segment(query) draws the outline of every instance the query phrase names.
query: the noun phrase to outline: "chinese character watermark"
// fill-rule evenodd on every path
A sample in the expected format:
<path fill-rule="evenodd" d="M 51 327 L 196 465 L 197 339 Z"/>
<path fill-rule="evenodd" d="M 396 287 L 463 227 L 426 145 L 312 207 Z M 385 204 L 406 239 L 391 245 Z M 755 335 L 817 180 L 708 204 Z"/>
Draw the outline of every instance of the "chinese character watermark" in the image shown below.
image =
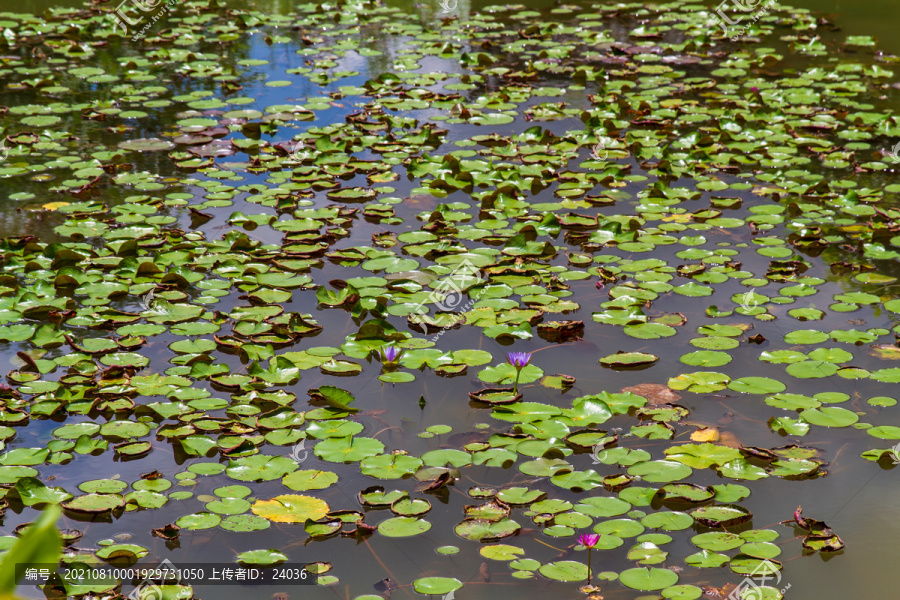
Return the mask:
<path fill-rule="evenodd" d="M 894 465 L 900 464 L 900 441 L 898 444 L 893 447 L 889 453 L 890 458 L 891 457 L 892 461 Z"/>
<path fill-rule="evenodd" d="M 288 152 L 285 162 L 295 163 L 299 163 L 303 161 L 305 147 L 302 139 L 293 145 Z"/>
<path fill-rule="evenodd" d="M 600 138 L 597 144 L 592 147 L 591 153 L 591 157 L 597 160 L 603 160 L 607 158 L 608 152 L 606 145 L 606 138 Z"/>
<path fill-rule="evenodd" d="M 452 13 L 457 9 L 458 5 L 458 0 L 440 0 L 439 3 L 443 13 L 448 14 Z"/>
<path fill-rule="evenodd" d="M 305 438 L 294 446 L 290 455 L 291 459 L 298 464 L 302 464 L 306 460 L 308 456 L 308 452 L 305 448 Z"/>
<path fill-rule="evenodd" d="M 146 312 L 154 308 L 153 304 L 154 302 L 154 291 L 150 290 L 146 295 L 142 297 L 141 301 L 139 303 Z"/>
<path fill-rule="evenodd" d="M 739 39 L 747 30 L 750 26 L 761 18 L 771 10 L 776 4 L 776 0 L 769 0 L 765 3 L 764 0 L 724 0 L 715 8 L 715 13 L 711 18 L 709 23 L 712 27 L 717 25 L 721 27 L 725 36 L 730 37 L 733 42 Z M 751 21 L 742 27 L 741 30 L 734 35 L 730 35 L 729 27 L 737 25 L 743 21 L 743 16 L 732 11 L 730 15 L 726 12 L 728 3 L 738 11 L 744 13 L 749 13 L 756 10 Z"/>
<path fill-rule="evenodd" d="M 892 163 L 896 164 L 900 164 L 900 142 L 898 142 L 895 144 L 890 152 L 888 152 L 886 156 L 889 158 Z"/>
<path fill-rule="evenodd" d="M 749 291 L 741 295 L 740 307 L 746 312 L 750 312 L 757 307 L 759 303 L 756 298 L 755 293 L 755 287 Z"/>
<path fill-rule="evenodd" d="M 433 287 L 425 302 L 418 304 L 409 317 L 415 322 L 415 315 L 421 317 L 427 313 L 428 309 L 425 304 L 434 304 L 437 311 L 446 312 L 465 312 L 471 309 L 479 295 L 469 301 L 459 309 L 456 308 L 463 302 L 465 294 L 464 287 L 467 289 L 473 285 L 465 285 L 465 282 L 478 283 L 483 280 L 479 269 L 466 259 L 456 266 L 453 271 Z M 444 332 L 453 325 L 448 325 L 432 338 L 432 342 L 437 341 Z"/>
<path fill-rule="evenodd" d="M 149 578 L 144 578 L 127 597 L 130 600 L 163 600 L 163 590 Z M 164 559 L 154 571 L 160 573 L 161 578 L 168 579 L 167 575 L 174 575 L 177 571 L 175 565 L 168 559 Z"/>
<path fill-rule="evenodd" d="M 129 26 L 133 27 L 139 25 L 144 20 L 144 16 L 140 12 L 135 15 L 131 15 L 126 12 L 126 6 L 130 3 L 140 11 L 146 13 L 157 11 L 149 22 L 144 24 L 143 28 L 132 37 L 132 41 L 136 41 L 142 39 L 151 26 L 174 7 L 178 0 L 170 0 L 164 5 L 160 6 L 162 0 L 123 0 L 111 15 L 114 22 L 114 28 L 121 28 L 125 34 L 129 34 Z"/>
<path fill-rule="evenodd" d="M 605 438 L 593 446 L 592 445 L 592 450 L 590 455 L 592 459 L 592 464 L 607 464 L 608 450 L 604 447 L 609 444 L 609 438 Z M 609 434 L 615 436 L 613 440 L 614 442 L 618 435 L 621 431 L 621 428 L 616 427 L 609 430 Z"/>
<path fill-rule="evenodd" d="M 25 569 L 25 575 L 24 579 L 27 581 L 36 581 L 47 582 L 50 576 L 50 570 L 45 568 L 40 568 L 40 569 L 31 567 Z"/>
<path fill-rule="evenodd" d="M 605 464 L 604 460 L 607 456 L 607 452 L 604 448 L 604 444 L 598 443 L 593 446 L 591 454 L 592 460 L 592 464 Z"/>
<path fill-rule="evenodd" d="M 758 566 L 726 597 L 726 600 L 759 600 L 764 596 L 761 587 L 766 585 L 766 581 L 774 579 L 770 587 L 778 587 L 782 579 L 779 566 L 768 560 L 762 560 Z M 788 583 L 784 588 L 780 590 L 782 595 L 792 586 Z"/>

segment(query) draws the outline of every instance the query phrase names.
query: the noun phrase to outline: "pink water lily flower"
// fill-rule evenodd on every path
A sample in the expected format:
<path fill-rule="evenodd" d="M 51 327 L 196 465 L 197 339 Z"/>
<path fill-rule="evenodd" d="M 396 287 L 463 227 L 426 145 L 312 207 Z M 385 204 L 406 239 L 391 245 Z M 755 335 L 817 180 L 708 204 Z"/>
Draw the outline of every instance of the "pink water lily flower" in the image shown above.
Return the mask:
<path fill-rule="evenodd" d="M 591 577 L 591 551 L 599 542 L 601 536 L 598 534 L 582 534 L 577 538 L 577 542 L 588 549 L 587 570 L 587 579 L 588 585 L 590 585 Z"/>

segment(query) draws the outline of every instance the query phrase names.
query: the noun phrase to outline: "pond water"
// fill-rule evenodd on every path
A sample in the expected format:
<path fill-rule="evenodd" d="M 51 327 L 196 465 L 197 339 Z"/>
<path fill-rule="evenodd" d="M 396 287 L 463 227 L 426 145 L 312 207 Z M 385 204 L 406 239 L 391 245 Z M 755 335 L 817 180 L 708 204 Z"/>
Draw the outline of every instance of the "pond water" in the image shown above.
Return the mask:
<path fill-rule="evenodd" d="M 224 563 L 284 560 L 321 570 L 320 587 L 194 586 L 196 598 L 377 596 L 487 598 L 722 598 L 762 564 L 779 564 L 778 585 L 760 588 L 763 598 L 873 597 L 893 590 L 892 547 L 898 533 L 894 447 L 900 437 L 897 256 L 897 96 L 895 19 L 887 2 L 776 6 L 740 41 L 723 40 L 699 3 L 494 6 L 454 3 L 233 4 L 180 3 L 158 19 L 132 11 L 127 39 L 116 34 L 109 16 L 76 3 L 0 4 L 7 48 L 2 68 L 5 141 L 0 343 L 9 388 L 2 389 L 0 480 L 8 489 L 1 533 L 8 536 L 50 502 L 64 506 L 60 527 L 80 531 L 68 558 L 119 553 L 120 562 Z M 581 591 L 588 555 L 576 538 L 592 531 L 603 535 L 591 556 L 594 590 Z M 469 397 L 487 388 L 506 388 L 494 400 L 512 400 L 515 385 L 519 402 L 493 405 Z M 531 353 L 521 373 L 505 361 L 510 351 Z M 182 529 L 169 541 L 151 532 L 174 522 Z M 402 349 L 398 364 L 384 364 L 386 347 Z M 371 487 L 398 490 L 393 507 Z M 163 596 L 190 598 L 190 590 L 172 587 Z M 22 584 L 23 598 L 50 595 Z"/>

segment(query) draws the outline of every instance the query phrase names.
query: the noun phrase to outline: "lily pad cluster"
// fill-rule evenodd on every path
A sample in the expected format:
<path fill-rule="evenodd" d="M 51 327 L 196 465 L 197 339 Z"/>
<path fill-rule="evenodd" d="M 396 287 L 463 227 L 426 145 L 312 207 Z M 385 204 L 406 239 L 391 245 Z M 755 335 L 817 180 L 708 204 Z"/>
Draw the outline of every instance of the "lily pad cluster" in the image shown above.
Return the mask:
<path fill-rule="evenodd" d="M 845 544 L 825 523 L 795 515 L 803 546 L 773 528 L 754 528 L 752 482 L 766 478 L 789 487 L 830 474 L 827 435 L 846 435 L 869 461 L 888 467 L 897 451 L 870 442 L 900 439 L 895 415 L 900 299 L 893 261 L 900 256 L 891 149 L 900 135 L 900 122 L 876 97 L 893 82 L 895 57 L 878 53 L 867 38 L 843 37 L 810 13 L 780 6 L 748 27 L 736 42 L 708 23 L 714 12 L 698 3 L 563 5 L 541 12 L 506 4 L 470 14 L 413 13 L 378 1 L 302 4 L 280 14 L 184 1 L 136 42 L 122 36 L 101 3 L 39 17 L 4 13 L 6 55 L 0 76 L 19 104 L 0 107 L 5 149 L 0 174 L 16 210 L 1 242 L 0 342 L 13 364 L 0 391 L 0 481 L 4 508 L 29 513 L 51 504 L 105 532 L 93 552 L 75 544 L 85 532 L 66 531 L 67 561 L 140 561 L 155 542 L 172 549 L 209 530 L 228 538 L 240 564 L 308 563 L 324 586 L 353 575 L 355 557 L 332 566 L 315 555 L 315 545 L 260 549 L 247 540 L 264 529 L 327 544 L 377 535 L 420 550 L 438 543 L 438 559 L 460 551 L 479 555 L 515 578 L 591 583 L 689 600 L 767 565 L 780 571 L 783 549 L 838 553 Z M 408 583 L 420 594 L 450 594 L 471 580 L 447 561 Z M 444 385 L 452 392 L 453 422 L 428 421 L 419 436 L 394 433 L 410 406 L 428 420 Z M 504 362 L 504 354 L 578 344 L 580 360 L 556 374 L 536 351 L 526 365 Z M 578 535 L 590 531 L 612 568 L 596 573 L 570 555 Z M 133 543 L 117 539 L 120 519 L 151 510 L 156 526 Z M 148 464 L 139 477 L 97 476 L 95 465 Z M 78 597 L 119 589 L 119 581 L 88 588 L 68 581 L 63 592 Z M 376 410 L 372 395 L 387 395 L 398 411 Z M 728 416 L 710 421 L 711 404 L 722 403 Z M 191 598 L 193 590 L 172 587 L 170 597 Z M 160 473 L 169 457 L 182 470 Z M 488 422 L 470 427 L 469 411 Z"/>

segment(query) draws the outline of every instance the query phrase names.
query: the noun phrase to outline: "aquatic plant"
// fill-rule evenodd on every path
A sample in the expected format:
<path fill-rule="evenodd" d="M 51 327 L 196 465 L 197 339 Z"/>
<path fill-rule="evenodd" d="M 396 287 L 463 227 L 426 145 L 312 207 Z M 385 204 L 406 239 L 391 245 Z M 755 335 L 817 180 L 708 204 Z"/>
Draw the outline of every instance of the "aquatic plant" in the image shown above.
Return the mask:
<path fill-rule="evenodd" d="M 590 583 L 591 579 L 591 551 L 598 543 L 600 539 L 600 534 L 582 534 L 577 538 L 578 543 L 583 546 L 588 550 L 587 567 L 588 574 L 587 577 L 587 582 Z"/>
<path fill-rule="evenodd" d="M 380 350 L 382 364 L 387 368 L 395 367 L 399 361 L 402 354 L 403 350 L 391 345 L 384 345 Z"/>
<path fill-rule="evenodd" d="M 0 511 L 11 505 L 27 521 L 52 504 L 97 532 L 97 549 L 71 549 L 90 560 L 146 560 L 157 543 L 185 547 L 214 530 L 226 542 L 203 547 L 218 558 L 261 566 L 301 560 L 323 586 L 344 578 L 363 595 L 382 568 L 349 552 L 333 565 L 307 554 L 343 538 L 400 537 L 409 556 L 440 556 L 475 552 L 516 579 L 541 578 L 559 587 L 594 577 L 620 594 L 652 592 L 682 600 L 700 597 L 700 578 L 723 587 L 763 566 L 781 574 L 781 555 L 840 551 L 844 543 L 825 523 L 801 516 L 768 528 L 751 521 L 760 507 L 793 510 L 796 495 L 813 512 L 818 492 L 804 480 L 842 476 L 830 446 L 802 440 L 840 434 L 862 469 L 893 468 L 900 431 L 893 423 L 900 291 L 892 265 L 900 255 L 900 212 L 893 205 L 900 121 L 871 91 L 890 85 L 894 62 L 866 36 L 843 36 L 808 12 L 781 7 L 750 24 L 747 15 L 726 15 L 747 31 L 734 43 L 698 3 L 553 8 L 542 12 L 507 6 L 430 20 L 381 3 L 300 4 L 288 14 L 218 7 L 186 1 L 126 38 L 102 7 L 3 17 L 7 43 L 0 77 L 17 104 L 1 108 L 0 174 L 8 200 L 0 294 L 0 339 L 12 364 L 0 392 Z M 449 595 L 471 576 L 447 562 L 441 575 L 400 582 L 423 594 Z M 538 560 L 548 543 L 564 547 L 588 530 L 588 565 L 561 557 Z M 539 339 L 553 348 L 563 373 L 508 347 Z M 608 553 L 629 568 L 592 574 L 591 551 Z M 155 521 L 127 541 L 116 536 L 143 519 Z M 520 383 L 554 398 L 522 400 Z M 458 487 L 486 470 L 493 484 Z M 182 585 L 164 594 L 186 600 L 196 592 Z M 763 478 L 773 484 L 771 496 L 753 495 Z M 89 593 L 116 595 L 112 582 Z M 296 537 L 323 544 L 288 545 Z M 65 530 L 68 543 L 84 532 Z"/>
<path fill-rule="evenodd" d="M 514 382 L 513 394 L 517 393 L 517 388 L 520 374 L 523 368 L 528 365 L 531 359 L 531 354 L 523 352 L 512 352 L 507 354 L 507 362 L 515 368 L 516 372 L 515 383 Z"/>

